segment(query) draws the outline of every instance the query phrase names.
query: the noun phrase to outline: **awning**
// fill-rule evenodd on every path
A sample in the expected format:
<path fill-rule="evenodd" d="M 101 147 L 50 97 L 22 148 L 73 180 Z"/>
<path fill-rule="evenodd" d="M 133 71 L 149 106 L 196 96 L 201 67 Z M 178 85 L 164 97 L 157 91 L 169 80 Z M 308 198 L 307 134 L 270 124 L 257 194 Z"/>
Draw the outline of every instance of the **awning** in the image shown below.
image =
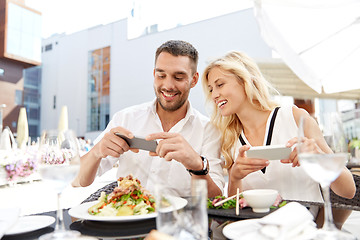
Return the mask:
<path fill-rule="evenodd" d="M 264 61 L 258 60 L 257 63 L 261 70 L 264 76 L 283 96 L 291 96 L 295 98 L 306 99 L 320 98 L 341 99 L 360 100 L 360 89 L 347 91 L 329 94 L 325 94 L 324 92 L 320 94 L 318 93 L 307 85 L 281 60 L 274 59 L 270 61 Z"/>

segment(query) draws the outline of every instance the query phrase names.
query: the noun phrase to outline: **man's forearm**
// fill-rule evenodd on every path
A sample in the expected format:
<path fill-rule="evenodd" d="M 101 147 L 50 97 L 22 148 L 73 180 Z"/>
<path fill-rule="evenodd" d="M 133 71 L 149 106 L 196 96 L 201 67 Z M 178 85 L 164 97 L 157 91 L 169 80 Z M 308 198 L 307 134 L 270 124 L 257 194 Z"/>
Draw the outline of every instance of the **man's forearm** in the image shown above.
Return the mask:
<path fill-rule="evenodd" d="M 101 158 L 97 159 L 96 157 L 91 150 L 83 156 L 81 157 L 80 164 L 80 168 L 79 172 L 77 176 L 72 183 L 73 188 L 74 187 L 84 187 L 88 186 L 93 183 L 94 180 L 96 176 L 97 170 L 101 160 Z"/>
<path fill-rule="evenodd" d="M 222 195 L 222 191 L 221 190 L 215 183 L 212 179 L 209 174 L 208 174 L 204 176 L 200 176 L 194 175 L 191 177 L 194 179 L 205 179 L 207 181 L 208 197 L 211 198 L 220 195 Z"/>

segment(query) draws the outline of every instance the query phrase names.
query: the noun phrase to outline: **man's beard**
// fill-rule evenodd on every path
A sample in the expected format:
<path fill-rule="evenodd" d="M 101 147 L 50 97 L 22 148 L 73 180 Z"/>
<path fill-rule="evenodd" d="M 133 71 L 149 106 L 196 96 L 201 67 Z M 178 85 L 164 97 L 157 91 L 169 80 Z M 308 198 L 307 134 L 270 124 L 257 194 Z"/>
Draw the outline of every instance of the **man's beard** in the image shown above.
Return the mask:
<path fill-rule="evenodd" d="M 162 92 L 160 89 L 158 92 L 157 90 L 157 101 L 162 109 L 166 111 L 171 112 L 175 111 L 179 109 L 185 104 L 187 100 L 187 96 L 185 95 L 184 95 L 178 100 L 174 102 L 171 102 L 171 104 L 167 104 L 167 102 L 162 98 L 159 96 L 163 93 Z M 161 102 L 164 101 L 165 101 L 165 103 Z"/>

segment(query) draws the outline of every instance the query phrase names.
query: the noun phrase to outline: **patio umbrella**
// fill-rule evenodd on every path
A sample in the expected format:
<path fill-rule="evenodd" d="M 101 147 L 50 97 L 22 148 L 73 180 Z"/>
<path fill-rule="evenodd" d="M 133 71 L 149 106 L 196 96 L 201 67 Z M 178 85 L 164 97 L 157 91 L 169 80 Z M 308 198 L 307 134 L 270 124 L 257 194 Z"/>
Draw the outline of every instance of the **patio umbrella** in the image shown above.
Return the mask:
<path fill-rule="evenodd" d="M 260 30 L 262 36 L 268 45 L 280 55 L 283 60 L 302 81 L 319 93 L 332 93 L 346 91 L 360 88 L 360 0 L 254 0 L 254 8 L 255 14 Z"/>
<path fill-rule="evenodd" d="M 58 130 L 61 132 L 68 130 L 68 111 L 67 106 L 62 106 L 61 112 L 58 124 Z"/>
<path fill-rule="evenodd" d="M 29 136 L 28 120 L 27 119 L 26 109 L 24 107 L 20 108 L 20 109 L 17 126 L 17 137 L 16 137 L 18 145 L 18 148 L 22 148 L 25 147 L 27 142 L 28 142 Z"/>

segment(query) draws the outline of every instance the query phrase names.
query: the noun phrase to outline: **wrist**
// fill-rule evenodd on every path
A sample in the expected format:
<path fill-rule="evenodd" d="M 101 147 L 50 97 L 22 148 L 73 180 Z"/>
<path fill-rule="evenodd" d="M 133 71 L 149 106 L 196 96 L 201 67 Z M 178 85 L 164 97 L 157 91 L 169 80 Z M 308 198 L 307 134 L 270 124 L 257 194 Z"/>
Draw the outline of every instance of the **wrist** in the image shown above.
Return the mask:
<path fill-rule="evenodd" d="M 229 171 L 229 179 L 231 182 L 235 182 L 240 181 L 245 177 L 247 176 L 245 175 L 240 172 L 234 172 L 233 169 L 230 173 Z"/>
<path fill-rule="evenodd" d="M 202 161 L 202 168 L 199 170 L 187 169 L 187 170 L 190 174 L 199 175 L 207 175 L 209 171 L 209 163 L 208 159 L 204 156 L 200 156 Z"/>
<path fill-rule="evenodd" d="M 240 176 L 238 177 L 232 175 L 231 177 L 230 175 L 230 181 L 233 182 L 234 182 L 240 181 L 244 178 Z"/>
<path fill-rule="evenodd" d="M 198 160 L 186 169 L 190 169 L 194 171 L 201 171 L 204 167 L 203 159 L 202 156 L 198 155 L 197 156 L 196 158 L 193 158 Z"/>
<path fill-rule="evenodd" d="M 102 154 L 99 150 L 94 147 L 86 154 L 90 156 L 90 158 L 94 159 L 98 160 L 97 161 L 102 159 L 103 158 Z"/>

